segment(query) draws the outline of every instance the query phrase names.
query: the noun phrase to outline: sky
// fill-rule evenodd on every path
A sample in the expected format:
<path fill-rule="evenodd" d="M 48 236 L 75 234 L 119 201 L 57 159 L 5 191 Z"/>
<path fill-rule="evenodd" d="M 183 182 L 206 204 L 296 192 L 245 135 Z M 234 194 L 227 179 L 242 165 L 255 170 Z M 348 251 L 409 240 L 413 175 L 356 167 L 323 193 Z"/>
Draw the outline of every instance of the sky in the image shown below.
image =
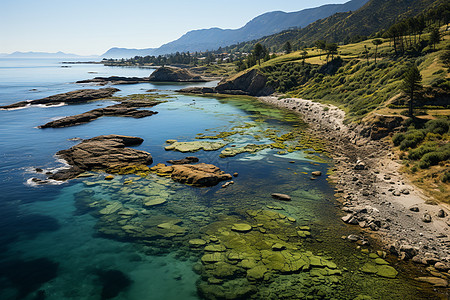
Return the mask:
<path fill-rule="evenodd" d="M 59 51 L 84 55 L 100 55 L 112 47 L 135 48 L 155 48 L 179 38 L 189 30 L 217 27 L 225 29 L 235 29 L 243 26 L 253 18 L 266 12 L 279 10 L 287 12 L 333 3 L 344 3 L 349 0 L 228 0 L 224 1 L 210 0 L 168 0 L 162 1 L 142 0 L 0 0 L 0 53 L 11 53 L 16 51 L 55 52 Z"/>

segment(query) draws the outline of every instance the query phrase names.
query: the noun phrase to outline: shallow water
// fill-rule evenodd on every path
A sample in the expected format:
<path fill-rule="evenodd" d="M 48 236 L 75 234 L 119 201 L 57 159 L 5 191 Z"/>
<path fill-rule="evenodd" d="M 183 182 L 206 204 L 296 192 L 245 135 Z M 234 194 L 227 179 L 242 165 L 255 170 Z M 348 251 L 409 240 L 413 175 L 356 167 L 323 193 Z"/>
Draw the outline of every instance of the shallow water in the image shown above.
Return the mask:
<path fill-rule="evenodd" d="M 340 221 L 332 189 L 324 175 L 312 181 L 310 172 L 318 170 L 326 174 L 332 162 L 320 153 L 311 154 L 294 147 L 306 143 L 304 125 L 295 115 L 243 98 L 216 98 L 179 95 L 173 91 L 187 85 L 139 84 L 118 86 L 120 95 L 139 93 L 156 88 L 173 97 L 153 108 L 159 114 L 142 119 L 105 117 L 84 125 L 66 128 L 41 130 L 35 127 L 56 118 L 83 112 L 113 103 L 109 101 L 90 102 L 86 104 L 46 108 L 38 107 L 9 111 L 0 111 L 0 250 L 2 254 L 0 270 L 0 299 L 199 299 L 198 290 L 211 299 L 208 288 L 218 290 L 223 287 L 238 291 L 251 287 L 259 298 L 274 299 L 351 299 L 363 294 L 378 299 L 439 299 L 439 294 L 411 279 L 420 271 L 387 257 L 388 262 L 400 272 L 395 280 L 361 272 L 360 268 L 371 260 L 350 242 L 342 240 L 341 236 L 356 232 Z M 228 173 L 238 173 L 229 187 L 196 188 L 180 184 L 154 174 L 141 178 L 135 175 L 115 176 L 113 181 L 103 182 L 104 174 L 56 185 L 31 186 L 25 183 L 32 177 L 41 177 L 33 168 L 53 169 L 64 166 L 53 157 L 58 150 L 69 148 L 77 143 L 68 139 L 93 137 L 104 134 L 119 134 L 143 137 L 145 142 L 137 148 L 152 153 L 154 164 L 191 155 L 197 156 L 201 162 L 212 163 Z M 74 84 L 78 80 L 99 76 L 148 76 L 151 70 L 146 69 L 105 67 L 101 65 L 73 65 L 66 69 L 54 60 L 4 60 L 0 61 L 0 104 L 7 104 L 26 99 L 36 99 L 50 95 L 86 87 Z M 302 255 L 309 251 L 315 256 L 334 262 L 341 275 L 315 276 L 313 271 L 281 272 L 269 268 L 267 280 L 248 282 L 240 262 L 234 265 L 228 260 L 202 266 L 203 250 L 190 248 L 189 240 L 201 238 L 211 245 L 229 245 L 224 253 L 241 252 L 248 256 L 263 253 L 259 240 L 272 245 L 276 240 L 286 245 L 288 254 Z M 239 132 L 224 139 L 228 147 L 272 143 L 283 134 L 294 131 L 296 138 L 284 142 L 288 149 L 266 149 L 253 154 L 245 153 L 232 157 L 219 158 L 220 151 L 200 151 L 193 154 L 164 150 L 167 138 L 182 141 L 196 141 L 199 134 L 212 135 L 231 131 Z M 229 229 L 234 223 L 247 223 L 255 226 L 250 233 L 242 234 Z M 289 194 L 294 199 L 290 202 L 281 202 L 270 197 L 273 192 Z M 304 239 L 295 235 L 300 226 L 310 226 L 311 237 Z M 144 201 L 162 198 L 167 200 L 163 205 L 145 208 Z M 155 232 L 156 225 L 174 221 L 178 227 Z M 258 217 L 277 213 L 286 216 L 267 221 Z M 106 214 L 102 210 L 112 204 L 122 207 L 117 211 Z M 225 276 L 218 264 L 234 274 Z M 258 222 L 268 231 L 259 232 Z M 234 245 L 231 238 L 245 242 Z M 134 180 L 132 184 L 123 184 L 128 179 Z M 220 242 L 212 242 L 215 236 Z M 288 222 L 286 217 L 296 219 Z"/>

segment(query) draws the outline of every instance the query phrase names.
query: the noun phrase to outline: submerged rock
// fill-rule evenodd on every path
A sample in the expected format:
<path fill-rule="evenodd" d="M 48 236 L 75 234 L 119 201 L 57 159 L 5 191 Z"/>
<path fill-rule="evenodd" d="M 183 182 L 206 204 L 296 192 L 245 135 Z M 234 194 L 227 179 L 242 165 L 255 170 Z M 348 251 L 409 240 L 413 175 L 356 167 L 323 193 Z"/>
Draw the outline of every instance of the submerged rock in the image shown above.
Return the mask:
<path fill-rule="evenodd" d="M 190 240 L 189 241 L 189 245 L 192 247 L 200 247 L 205 245 L 208 243 L 205 240 L 201 239 L 192 239 Z"/>
<path fill-rule="evenodd" d="M 99 171 L 114 167 L 131 165 L 147 165 L 152 163 L 152 157 L 150 153 L 125 147 L 128 146 L 138 145 L 142 143 L 144 139 L 137 137 L 114 135 L 104 135 L 85 140 L 69 149 L 57 152 L 57 156 L 65 160 L 71 166 L 69 169 L 61 170 L 50 176 L 51 179 L 63 181 L 74 178 L 85 171 Z"/>
<path fill-rule="evenodd" d="M 270 145 L 262 145 L 250 144 L 243 147 L 236 147 L 226 148 L 221 152 L 220 157 L 232 157 L 242 153 L 253 153 L 266 149 L 270 147 Z"/>
<path fill-rule="evenodd" d="M 292 200 L 290 196 L 285 194 L 278 193 L 275 193 L 271 194 L 272 197 L 278 200 L 286 201 L 290 201 Z"/>
<path fill-rule="evenodd" d="M 248 232 L 252 230 L 252 226 L 248 224 L 236 223 L 235 225 L 234 223 L 231 229 L 234 231 L 239 232 Z"/>
<path fill-rule="evenodd" d="M 62 103 L 69 104 L 73 104 L 80 103 L 88 101 L 100 99 L 112 96 L 116 92 L 120 89 L 112 88 L 104 88 L 102 89 L 85 89 L 59 94 L 36 100 L 18 102 L 13 104 L 4 106 L 0 106 L 0 109 L 13 109 L 25 107 L 29 105 L 44 105 L 49 106 L 54 105 L 58 105 Z"/>
<path fill-rule="evenodd" d="M 190 156 L 183 159 L 177 160 L 169 160 L 166 162 L 175 165 L 179 165 L 195 163 L 199 162 L 199 159 L 196 157 Z"/>
<path fill-rule="evenodd" d="M 374 274 L 375 274 L 382 277 L 389 278 L 395 278 L 398 274 L 398 273 L 393 267 L 383 264 L 384 265 L 379 265 L 371 263 L 365 263 L 362 268 L 361 266 L 361 271 L 365 273 Z"/>
<path fill-rule="evenodd" d="M 173 141 L 173 139 L 171 145 L 165 147 L 165 150 L 170 150 L 182 152 L 195 152 L 200 150 L 209 151 L 214 151 L 219 149 L 225 146 L 226 144 L 227 143 L 217 142 L 200 141 L 188 142 L 181 142 Z"/>
<path fill-rule="evenodd" d="M 151 171 L 156 173 L 161 176 L 165 176 L 170 177 L 175 181 L 196 186 L 200 186 L 204 187 L 217 185 L 221 181 L 233 179 L 231 175 L 226 173 L 215 166 L 210 164 L 200 163 L 201 164 L 193 165 L 188 164 L 184 165 L 179 165 L 167 166 L 163 164 L 158 164 L 150 169 Z"/>
<path fill-rule="evenodd" d="M 447 287 L 448 285 L 448 281 L 442 278 L 434 277 L 417 277 L 416 280 L 429 283 L 436 287 Z"/>

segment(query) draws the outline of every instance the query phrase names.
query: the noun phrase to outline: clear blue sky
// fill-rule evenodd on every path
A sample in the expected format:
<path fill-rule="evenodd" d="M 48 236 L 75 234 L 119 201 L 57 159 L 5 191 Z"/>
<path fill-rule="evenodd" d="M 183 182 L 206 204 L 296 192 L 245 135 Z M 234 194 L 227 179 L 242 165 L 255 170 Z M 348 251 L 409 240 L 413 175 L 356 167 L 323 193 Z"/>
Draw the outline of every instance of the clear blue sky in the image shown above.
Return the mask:
<path fill-rule="evenodd" d="M 10 53 L 16 51 L 31 51 L 54 52 L 60 51 L 85 55 L 100 55 L 112 47 L 141 48 L 148 48 L 157 47 L 178 38 L 189 30 L 214 27 L 227 28 L 239 28 L 253 18 L 263 13 L 276 10 L 289 11 L 295 11 L 330 3 L 344 3 L 349 0 L 228 0 L 224 1 L 206 0 L 167 0 L 163 1 L 143 0 L 17 0 L 0 0 L 0 53 Z"/>

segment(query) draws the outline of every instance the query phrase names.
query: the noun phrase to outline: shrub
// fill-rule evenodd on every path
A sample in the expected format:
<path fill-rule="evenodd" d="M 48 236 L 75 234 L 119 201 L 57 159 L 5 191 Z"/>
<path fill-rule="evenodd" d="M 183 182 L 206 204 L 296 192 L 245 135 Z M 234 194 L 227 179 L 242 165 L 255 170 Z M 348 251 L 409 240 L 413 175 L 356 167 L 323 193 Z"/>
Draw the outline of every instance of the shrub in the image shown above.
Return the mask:
<path fill-rule="evenodd" d="M 435 143 L 426 143 L 415 149 L 410 151 L 408 155 L 408 158 L 411 160 L 418 160 L 422 158 L 425 154 L 436 151 L 438 147 L 439 146 Z"/>
<path fill-rule="evenodd" d="M 441 181 L 445 183 L 450 182 L 450 172 L 448 171 L 447 171 L 442 175 L 441 180 Z"/>
<path fill-rule="evenodd" d="M 449 125 L 450 121 L 442 119 L 439 119 L 435 120 L 431 120 L 426 123 L 426 131 L 429 132 L 439 134 L 441 135 L 447 133 L 449 130 Z"/>
<path fill-rule="evenodd" d="M 436 165 L 443 161 L 448 160 L 450 157 L 450 149 L 441 149 L 443 150 L 428 153 L 424 155 L 421 159 L 419 163 L 419 167 L 423 169 L 425 169 L 433 165 Z"/>
<path fill-rule="evenodd" d="M 400 144 L 400 150 L 405 150 L 409 148 L 415 148 L 418 144 L 422 142 L 425 137 L 425 133 L 422 131 L 418 130 L 414 130 L 406 133 L 405 138 Z"/>

